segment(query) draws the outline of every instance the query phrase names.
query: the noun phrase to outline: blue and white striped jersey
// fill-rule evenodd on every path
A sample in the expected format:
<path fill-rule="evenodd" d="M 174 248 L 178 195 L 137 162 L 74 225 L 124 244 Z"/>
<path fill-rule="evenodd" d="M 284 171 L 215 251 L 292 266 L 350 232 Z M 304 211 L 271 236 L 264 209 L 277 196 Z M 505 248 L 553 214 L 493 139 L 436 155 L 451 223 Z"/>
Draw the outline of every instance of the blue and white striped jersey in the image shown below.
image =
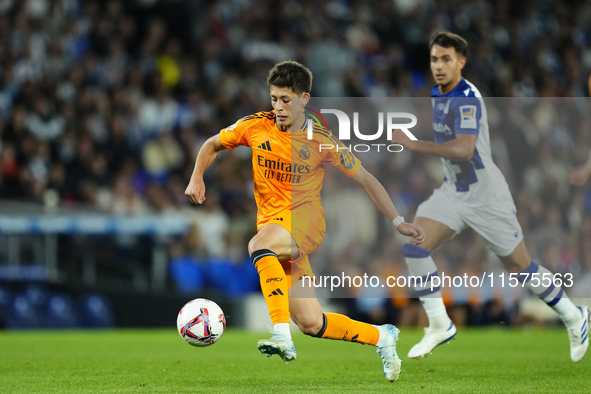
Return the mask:
<path fill-rule="evenodd" d="M 445 176 L 442 188 L 451 193 L 459 200 L 468 205 L 475 206 L 484 205 L 501 197 L 511 196 L 505 179 L 501 172 L 492 160 L 486 108 L 480 92 L 474 85 L 463 78 L 460 83 L 451 91 L 446 94 L 441 94 L 438 86 L 433 87 L 431 91 L 433 115 L 434 142 L 441 143 L 455 139 L 457 134 L 464 133 L 478 135 L 473 156 L 470 160 L 465 160 L 441 158 Z"/>

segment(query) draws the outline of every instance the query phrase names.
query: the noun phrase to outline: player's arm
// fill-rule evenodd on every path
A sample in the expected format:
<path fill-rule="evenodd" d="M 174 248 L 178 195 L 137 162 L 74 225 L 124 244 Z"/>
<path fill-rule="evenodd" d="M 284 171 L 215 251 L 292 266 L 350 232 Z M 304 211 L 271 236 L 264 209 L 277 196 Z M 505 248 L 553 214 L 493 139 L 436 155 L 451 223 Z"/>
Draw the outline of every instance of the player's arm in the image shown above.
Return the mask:
<path fill-rule="evenodd" d="M 406 149 L 449 159 L 461 159 L 468 160 L 472 159 L 478 135 L 463 133 L 457 133 L 455 139 L 442 143 L 415 140 L 411 140 L 402 130 L 395 130 L 392 136 L 392 143 L 401 145 Z"/>
<path fill-rule="evenodd" d="M 198 154 L 193 172 L 189 183 L 185 191 L 185 195 L 188 196 L 192 203 L 197 204 L 197 203 L 202 204 L 205 200 L 205 185 L 203 179 L 203 175 L 205 171 L 214 160 L 218 153 L 226 148 L 221 142 L 219 133 L 217 135 L 210 137 L 203 145 Z"/>
<path fill-rule="evenodd" d="M 399 216 L 389 196 L 384 188 L 378 180 L 370 174 L 361 166 L 358 172 L 350 178 L 360 186 L 377 208 L 391 221 L 392 221 Z M 412 237 L 415 245 L 421 244 L 425 238 L 425 234 L 422 228 L 418 225 L 403 222 L 397 225 L 397 230 L 403 235 Z"/>

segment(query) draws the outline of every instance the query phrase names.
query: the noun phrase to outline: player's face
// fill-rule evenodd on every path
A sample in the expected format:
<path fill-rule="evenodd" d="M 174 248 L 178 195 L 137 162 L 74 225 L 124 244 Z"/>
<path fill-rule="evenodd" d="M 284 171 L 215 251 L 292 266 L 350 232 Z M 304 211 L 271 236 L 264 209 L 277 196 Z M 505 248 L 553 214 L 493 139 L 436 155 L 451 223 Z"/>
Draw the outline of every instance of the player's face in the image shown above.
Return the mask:
<path fill-rule="evenodd" d="M 461 79 L 461 71 L 466 62 L 466 58 L 457 54 L 454 47 L 446 48 L 435 44 L 431 49 L 430 58 L 431 71 L 436 82 L 442 89 L 453 84 L 455 86 Z"/>
<path fill-rule="evenodd" d="M 289 88 L 282 88 L 274 86 L 270 86 L 270 94 L 273 108 L 275 109 L 276 119 L 276 123 L 279 129 L 285 131 L 300 118 L 303 125 L 303 119 L 304 107 L 310 96 L 308 93 L 304 93 L 299 97 L 294 91 Z M 300 126 L 297 123 L 296 126 Z"/>

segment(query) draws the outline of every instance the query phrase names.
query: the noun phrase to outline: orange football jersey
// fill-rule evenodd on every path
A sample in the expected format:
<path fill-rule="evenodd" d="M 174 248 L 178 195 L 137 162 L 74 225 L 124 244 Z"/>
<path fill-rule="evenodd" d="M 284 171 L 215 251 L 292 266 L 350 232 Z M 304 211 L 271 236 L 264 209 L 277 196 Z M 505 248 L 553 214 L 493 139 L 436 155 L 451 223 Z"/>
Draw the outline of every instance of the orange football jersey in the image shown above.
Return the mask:
<path fill-rule="evenodd" d="M 220 131 L 220 140 L 224 147 L 233 149 L 241 145 L 252 147 L 252 154 L 254 193 L 258 209 L 257 226 L 263 225 L 280 212 L 286 209 L 292 210 L 305 203 L 309 203 L 321 206 L 320 190 L 321 191 L 326 162 L 331 163 L 348 177 L 354 176 L 361 167 L 360 161 L 327 129 L 317 124 L 313 124 L 313 140 L 307 140 L 307 122 L 313 122 L 309 118 L 302 129 L 287 134 L 276 127 L 274 111 L 257 113 L 243 118 L 231 126 Z"/>

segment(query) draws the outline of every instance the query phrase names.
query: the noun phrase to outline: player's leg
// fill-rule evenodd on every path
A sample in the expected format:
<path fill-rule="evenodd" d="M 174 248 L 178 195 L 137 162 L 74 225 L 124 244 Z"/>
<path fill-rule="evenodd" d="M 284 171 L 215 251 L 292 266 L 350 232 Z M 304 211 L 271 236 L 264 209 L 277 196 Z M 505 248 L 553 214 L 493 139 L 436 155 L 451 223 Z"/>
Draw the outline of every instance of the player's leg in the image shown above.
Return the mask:
<path fill-rule="evenodd" d="M 553 274 L 548 269 L 532 261 L 527 251 L 523 238 L 517 246 L 509 255 L 503 256 L 498 256 L 508 271 L 514 273 L 520 273 L 519 278 L 522 283 L 525 279 L 525 286 L 537 296 L 556 311 L 564 323 L 567 328 L 570 340 L 571 358 L 574 362 L 580 361 L 584 356 L 589 346 L 589 323 L 590 315 L 587 307 L 576 307 L 568 297 L 561 286 L 555 286 Z"/>
<path fill-rule="evenodd" d="M 292 296 L 290 299 L 290 311 L 292 319 L 304 334 L 320 338 L 339 340 L 350 342 L 356 342 L 362 344 L 370 344 L 375 346 L 378 342 L 380 335 L 379 329 L 373 325 L 353 320 L 344 315 L 333 313 L 323 313 L 320 305 L 313 292 L 313 288 L 307 289 L 311 291 L 308 296 L 302 294 L 299 290 L 296 297 Z M 300 282 L 296 286 L 300 287 Z"/>
<path fill-rule="evenodd" d="M 269 340 L 258 341 L 259 350 L 268 355 L 279 354 L 286 363 L 296 358 L 295 348 L 292 341 L 289 326 L 289 299 L 288 294 L 289 286 L 285 271 L 278 260 L 290 259 L 293 251 L 297 251 L 297 246 L 288 230 L 282 226 L 272 223 L 264 226 L 249 242 L 248 249 L 253 263 L 259 274 L 261 288 L 269 309 L 269 313 L 273 323 L 273 337 Z"/>
<path fill-rule="evenodd" d="M 279 225 L 271 223 L 263 227 L 258 234 L 253 237 L 249 243 L 248 248 L 252 260 L 259 274 L 261 287 L 269 308 L 269 312 L 274 325 L 279 324 L 289 324 L 289 308 L 288 291 L 289 289 L 285 273 L 279 261 L 280 260 L 288 259 L 291 257 L 292 249 L 297 250 L 297 247 L 290 233 L 283 227 Z"/>
<path fill-rule="evenodd" d="M 425 337 L 409 351 L 408 357 L 415 358 L 428 355 L 435 347 L 450 340 L 455 337 L 456 329 L 448 315 L 443 300 L 441 290 L 439 286 L 431 288 L 431 279 L 438 275 L 437 268 L 431 256 L 431 252 L 436 248 L 449 240 L 455 235 L 461 232 L 466 226 L 461 216 L 461 206 L 454 198 L 441 189 L 437 189 L 429 199 L 419 205 L 414 222 L 420 224 L 426 234 L 425 242 L 420 246 L 405 244 L 403 250 L 409 273 L 413 276 L 423 278 L 414 287 L 429 319 L 429 326 L 425 331 Z"/>
<path fill-rule="evenodd" d="M 417 217 L 414 221 L 424 229 L 426 236 L 425 242 L 419 247 L 408 243 L 403 246 L 403 250 L 410 275 L 423 278 L 415 283 L 414 288 L 429 319 L 429 326 L 425 331 L 425 335 L 419 343 L 412 347 L 408 354 L 408 358 L 418 358 L 428 355 L 435 347 L 452 339 L 456 334 L 456 329 L 448 315 L 444 304 L 440 286 L 431 287 L 431 278 L 438 275 L 437 268 L 431 256 L 431 251 L 451 239 L 457 232 L 446 225 L 435 220 L 424 217 Z"/>
<path fill-rule="evenodd" d="M 262 288 L 270 310 L 281 311 L 281 315 L 272 314 L 274 326 L 273 334 L 278 332 L 291 340 L 289 332 L 289 306 L 288 291 L 292 286 L 291 280 L 292 276 L 297 279 L 305 275 L 309 277 L 314 276 L 306 255 L 317 248 L 321 243 L 324 237 L 326 227 L 322 207 L 311 204 L 304 204 L 293 210 L 286 210 L 279 213 L 254 237 L 248 247 L 252 254 L 254 249 L 263 250 L 262 254 L 269 254 L 263 249 L 270 248 L 278 253 L 271 259 L 265 260 L 263 268 L 269 272 L 262 272 L 258 266 Z M 283 353 L 276 352 L 273 343 L 274 336 L 269 340 L 260 340 L 258 346 L 261 351 L 269 355 L 278 353 L 287 363 Z M 292 353 L 295 359 L 295 347 Z M 257 265 L 254 257 L 253 262 Z M 272 264 L 272 268 L 267 267 Z M 272 298 L 277 298 L 276 302 Z"/>
<path fill-rule="evenodd" d="M 427 236 L 424 244 L 419 247 L 408 243 L 403 246 L 403 250 L 410 275 L 421 277 L 423 280 L 416 283 L 415 290 L 424 308 L 429 319 L 429 327 L 449 329 L 450 322 L 442 297 L 441 290 L 439 286 L 431 288 L 431 284 L 430 279 L 438 274 L 437 268 L 431 256 L 431 252 L 436 248 L 449 240 L 454 236 L 456 232 L 443 223 L 424 217 L 417 217 L 414 222 L 418 224 L 424 229 Z"/>
<path fill-rule="evenodd" d="M 316 334 L 320 332 L 324 324 L 324 316 L 320 305 L 314 293 L 314 289 L 305 288 L 301 285 L 302 281 L 301 279 L 295 286 L 302 286 L 302 289 L 298 289 L 297 293 L 290 291 L 289 305 L 291 318 L 293 321 L 304 334 L 311 336 L 316 336 Z M 294 294 L 298 295 L 294 298 Z"/>
<path fill-rule="evenodd" d="M 566 295 L 561 286 L 555 286 L 552 273 L 544 267 L 539 265 L 531 260 L 524 242 L 522 230 L 516 216 L 516 209 L 511 196 L 481 207 L 467 209 L 467 213 L 464 218 L 468 224 L 485 239 L 489 247 L 500 259 L 509 272 L 522 273 L 519 277 L 520 280 L 526 280 L 525 286 L 555 310 L 562 319 L 568 330 L 571 343 L 571 357 L 574 362 L 579 361 L 584 355 L 589 345 L 588 331 L 589 319 L 589 312 L 587 308 L 577 308 Z"/>
<path fill-rule="evenodd" d="M 401 361 L 396 352 L 396 342 L 398 338 L 399 330 L 392 325 L 388 324 L 380 326 L 376 326 L 366 323 L 353 320 L 344 315 L 333 313 L 324 313 L 316 297 L 314 288 L 301 286 L 301 280 L 295 285 L 299 287 L 296 297 L 292 291 L 290 299 L 290 310 L 292 320 L 297 324 L 301 331 L 307 335 L 314 337 L 375 345 L 382 360 L 384 374 L 389 381 L 397 381 L 401 371 Z"/>

